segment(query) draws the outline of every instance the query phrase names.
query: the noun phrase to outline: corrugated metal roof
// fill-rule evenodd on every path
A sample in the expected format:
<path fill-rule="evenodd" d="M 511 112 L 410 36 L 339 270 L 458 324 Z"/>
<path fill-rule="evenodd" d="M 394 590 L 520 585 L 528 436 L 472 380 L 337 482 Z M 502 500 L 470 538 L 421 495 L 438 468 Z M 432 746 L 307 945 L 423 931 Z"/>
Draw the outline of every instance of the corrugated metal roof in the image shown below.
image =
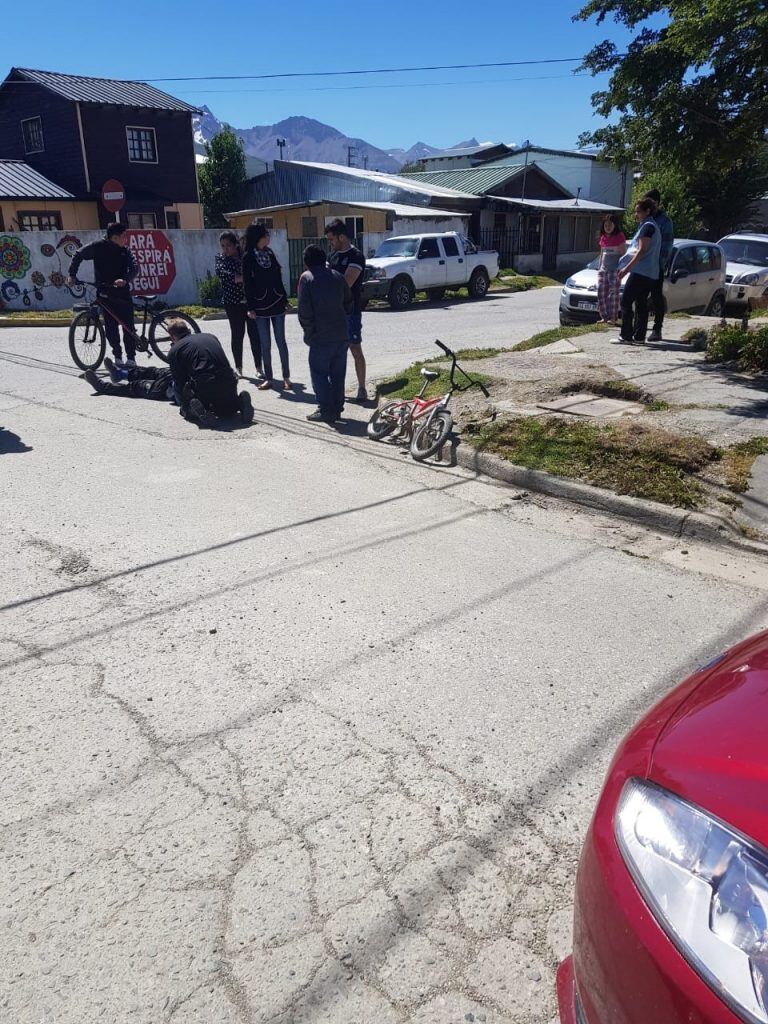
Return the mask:
<path fill-rule="evenodd" d="M 469 217 L 470 213 L 458 211 L 449 211 L 437 209 L 430 206 L 415 206 L 394 202 L 342 201 L 335 199 L 315 199 L 305 202 L 287 203 L 279 205 L 236 211 L 225 213 L 225 217 L 230 217 L 246 215 L 263 215 L 298 208 L 308 208 L 329 203 L 336 205 L 345 205 L 352 208 L 373 209 L 392 213 L 396 216 L 408 218 L 443 219 L 441 218 Z"/>
<path fill-rule="evenodd" d="M 488 199 L 518 207 L 522 206 L 546 212 L 582 212 L 586 213 L 615 212 L 623 211 L 623 207 L 610 205 L 584 199 L 568 198 L 555 200 L 525 199 L 493 196 L 489 194 Z"/>
<path fill-rule="evenodd" d="M 0 198 L 11 199 L 74 199 L 73 194 L 52 182 L 23 161 L 0 159 Z"/>
<path fill-rule="evenodd" d="M 479 155 L 486 151 L 498 148 L 505 145 L 504 143 L 486 142 L 475 146 L 455 148 L 436 152 L 420 159 L 424 162 L 432 160 L 455 158 L 466 156 Z"/>
<path fill-rule="evenodd" d="M 416 182 L 457 190 L 475 195 L 484 195 L 515 177 L 525 169 L 523 164 L 496 166 L 490 163 L 474 167 L 408 173 L 401 176 Z"/>
<path fill-rule="evenodd" d="M 130 106 L 150 109 L 198 112 L 197 108 L 182 101 L 144 82 L 119 80 L 73 75 L 22 68 L 12 68 L 9 78 L 16 73 L 29 81 L 33 81 L 70 100 L 79 102 Z"/>
<path fill-rule="evenodd" d="M 340 165 L 301 161 L 275 161 L 276 168 L 283 163 L 287 166 L 304 167 L 332 173 L 342 176 L 364 179 L 403 190 L 418 192 L 428 195 L 447 196 L 464 199 L 469 194 L 465 191 L 457 190 L 447 184 L 442 185 L 430 179 L 441 174 L 450 174 L 455 172 L 443 172 L 421 173 L 413 175 L 396 175 Z M 408 183 L 403 182 L 407 177 Z"/>

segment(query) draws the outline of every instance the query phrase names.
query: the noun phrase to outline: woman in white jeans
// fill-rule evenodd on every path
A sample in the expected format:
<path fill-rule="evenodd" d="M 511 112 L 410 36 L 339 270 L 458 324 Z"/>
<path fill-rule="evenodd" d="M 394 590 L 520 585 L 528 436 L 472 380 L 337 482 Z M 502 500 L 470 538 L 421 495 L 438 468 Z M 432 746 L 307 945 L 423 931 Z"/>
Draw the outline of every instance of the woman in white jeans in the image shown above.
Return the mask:
<path fill-rule="evenodd" d="M 261 346 L 262 368 L 264 379 L 258 386 L 261 391 L 271 388 L 273 381 L 273 373 L 271 355 L 271 332 L 273 331 L 281 362 L 283 386 L 287 391 L 291 389 L 289 358 L 285 335 L 285 315 L 288 299 L 283 282 L 281 267 L 274 253 L 269 246 L 270 237 L 268 229 L 262 225 L 249 225 L 245 233 L 242 265 L 243 283 L 249 318 L 256 321 Z"/>

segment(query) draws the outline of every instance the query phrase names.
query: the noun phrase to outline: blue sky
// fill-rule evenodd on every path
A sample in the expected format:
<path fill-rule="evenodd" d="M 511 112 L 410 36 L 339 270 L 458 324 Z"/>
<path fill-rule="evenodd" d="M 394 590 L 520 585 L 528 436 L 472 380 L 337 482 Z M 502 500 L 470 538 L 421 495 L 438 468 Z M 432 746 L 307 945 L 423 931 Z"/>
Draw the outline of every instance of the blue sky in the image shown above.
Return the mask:
<path fill-rule="evenodd" d="M 46 0 L 35 7 L 34 31 L 9 33 L 0 49 L 4 72 L 12 65 L 102 76 L 151 79 L 196 75 L 249 74 L 578 57 L 606 36 L 623 46 L 628 35 L 615 24 L 572 23 L 580 0 L 485 0 L 392 0 L 371 3 L 252 0 L 248 3 L 193 0 L 134 0 L 129 5 L 79 0 L 65 8 Z M 315 118 L 382 148 L 407 147 L 419 140 L 444 148 L 468 137 L 516 143 L 528 138 L 541 145 L 572 148 L 580 132 L 600 125 L 591 110 L 590 96 L 606 79 L 571 75 L 572 64 L 514 68 L 401 74 L 348 78 L 229 82 L 168 82 L 159 86 L 192 103 L 206 103 L 219 118 L 239 127 L 274 123 L 295 113 Z"/>

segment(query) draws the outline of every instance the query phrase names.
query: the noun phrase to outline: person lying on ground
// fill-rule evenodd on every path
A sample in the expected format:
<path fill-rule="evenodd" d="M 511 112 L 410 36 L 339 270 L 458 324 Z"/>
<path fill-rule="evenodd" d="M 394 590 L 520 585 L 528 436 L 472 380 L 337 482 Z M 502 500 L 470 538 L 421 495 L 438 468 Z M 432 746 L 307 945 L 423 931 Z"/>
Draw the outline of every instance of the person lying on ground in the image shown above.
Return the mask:
<path fill-rule="evenodd" d="M 118 367 L 109 357 L 105 361 L 111 379 L 108 383 L 91 370 L 83 375 L 98 394 L 169 401 L 178 403 L 182 416 L 203 426 L 212 426 L 217 416 L 230 416 L 239 413 L 244 423 L 252 423 L 253 409 L 248 391 L 237 393 L 235 376 L 217 339 L 211 335 L 191 335 L 187 324 L 180 320 L 172 320 L 168 326 L 171 343 L 168 368 L 141 367 L 133 368 Z M 216 349 L 216 345 L 225 361 L 223 367 Z M 202 345 L 193 344 L 202 338 Z"/>

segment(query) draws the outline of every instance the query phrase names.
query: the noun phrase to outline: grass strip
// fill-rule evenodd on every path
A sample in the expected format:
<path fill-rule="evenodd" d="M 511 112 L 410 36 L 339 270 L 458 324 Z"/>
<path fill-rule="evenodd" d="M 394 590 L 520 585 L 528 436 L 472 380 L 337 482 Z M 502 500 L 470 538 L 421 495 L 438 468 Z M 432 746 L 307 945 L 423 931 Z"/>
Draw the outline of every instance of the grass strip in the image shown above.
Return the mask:
<path fill-rule="evenodd" d="M 738 493 L 743 493 L 748 489 L 749 479 L 754 461 L 758 456 L 768 454 L 768 437 L 756 436 L 746 441 L 737 443 L 723 450 L 722 455 L 722 463 L 724 476 L 726 484 L 730 489 Z"/>
<path fill-rule="evenodd" d="M 514 346 L 512 351 L 526 351 L 541 347 L 560 340 L 569 340 L 575 337 L 602 331 L 618 331 L 618 328 L 605 324 L 596 323 L 580 325 L 555 327 L 538 333 Z"/>
<path fill-rule="evenodd" d="M 494 454 L 520 466 L 586 482 L 622 494 L 648 499 L 676 507 L 695 509 L 703 504 L 704 490 L 694 474 L 720 456 L 719 450 L 700 438 L 681 436 L 668 431 L 625 422 L 604 426 L 556 418 L 523 417 L 492 422 L 473 435 L 467 435 L 466 439 L 480 450 Z"/>
<path fill-rule="evenodd" d="M 430 383 L 425 393 L 426 397 L 432 397 L 445 393 L 450 387 L 450 377 L 448 368 L 441 364 L 425 360 L 413 363 L 400 373 L 384 379 L 377 384 L 377 395 L 391 399 L 409 399 L 415 397 L 420 391 L 424 381 L 420 371 L 426 364 L 431 369 L 439 373 L 439 377 Z M 485 375 L 472 373 L 471 377 L 488 387 L 493 380 Z M 457 374 L 457 380 L 461 380 L 461 376 Z"/>
<path fill-rule="evenodd" d="M 587 378 L 569 384 L 562 389 L 564 394 L 586 392 L 605 397 L 640 403 L 650 411 L 664 411 L 669 409 L 670 405 L 666 401 L 657 399 L 651 394 L 630 381 L 621 379 L 599 381 Z"/>

